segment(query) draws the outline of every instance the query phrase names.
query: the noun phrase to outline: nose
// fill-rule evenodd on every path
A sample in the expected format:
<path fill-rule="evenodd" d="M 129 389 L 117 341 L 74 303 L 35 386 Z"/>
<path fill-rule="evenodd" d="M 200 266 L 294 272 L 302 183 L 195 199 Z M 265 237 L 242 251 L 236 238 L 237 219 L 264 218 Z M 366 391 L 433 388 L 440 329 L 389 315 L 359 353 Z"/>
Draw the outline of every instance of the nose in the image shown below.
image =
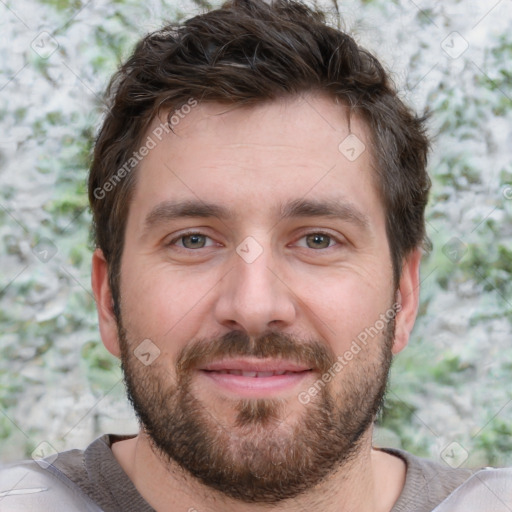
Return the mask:
<path fill-rule="evenodd" d="M 269 330 L 284 329 L 288 326 L 292 325 L 296 317 L 296 298 L 290 286 L 278 271 L 270 254 L 270 249 L 266 249 L 253 261 L 247 260 L 235 253 L 233 257 L 233 268 L 224 278 L 220 284 L 219 295 L 215 308 L 216 319 L 222 325 L 231 329 L 243 330 L 249 335 L 255 337 Z"/>

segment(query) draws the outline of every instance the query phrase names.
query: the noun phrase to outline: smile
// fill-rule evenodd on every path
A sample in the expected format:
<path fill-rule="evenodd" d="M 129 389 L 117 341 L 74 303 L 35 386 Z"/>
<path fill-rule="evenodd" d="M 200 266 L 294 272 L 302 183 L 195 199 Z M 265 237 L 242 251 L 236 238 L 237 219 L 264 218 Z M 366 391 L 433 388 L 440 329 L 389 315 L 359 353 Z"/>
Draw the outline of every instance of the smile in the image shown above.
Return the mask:
<path fill-rule="evenodd" d="M 208 380 L 209 388 L 213 384 L 218 389 L 231 395 L 242 396 L 248 398 L 258 398 L 274 396 L 293 391 L 303 380 L 313 372 L 312 368 L 289 361 L 274 360 L 242 359 L 216 361 L 201 368 L 199 373 Z"/>

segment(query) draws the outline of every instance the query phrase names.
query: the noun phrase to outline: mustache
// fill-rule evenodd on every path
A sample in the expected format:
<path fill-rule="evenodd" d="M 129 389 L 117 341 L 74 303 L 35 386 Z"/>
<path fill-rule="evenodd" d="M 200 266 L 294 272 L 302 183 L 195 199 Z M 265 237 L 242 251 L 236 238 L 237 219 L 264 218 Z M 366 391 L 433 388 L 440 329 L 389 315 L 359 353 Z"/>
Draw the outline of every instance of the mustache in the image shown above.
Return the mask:
<path fill-rule="evenodd" d="M 182 349 L 178 355 L 176 364 L 177 372 L 182 375 L 202 365 L 226 358 L 239 357 L 254 357 L 264 359 L 284 359 L 308 366 L 323 374 L 327 372 L 337 360 L 333 351 L 325 344 L 317 340 L 303 340 L 283 332 L 268 331 L 255 338 L 242 331 L 231 331 L 220 337 L 212 339 L 201 339 L 190 343 Z"/>

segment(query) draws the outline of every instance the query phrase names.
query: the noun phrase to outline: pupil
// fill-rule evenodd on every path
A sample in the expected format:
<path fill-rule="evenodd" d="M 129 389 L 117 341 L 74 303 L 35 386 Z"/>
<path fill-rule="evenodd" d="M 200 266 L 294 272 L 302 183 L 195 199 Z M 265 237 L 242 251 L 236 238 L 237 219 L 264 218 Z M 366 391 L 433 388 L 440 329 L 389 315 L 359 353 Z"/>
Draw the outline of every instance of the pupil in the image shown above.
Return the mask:
<path fill-rule="evenodd" d="M 204 237 L 201 235 L 188 235 L 183 238 L 183 243 L 186 247 L 199 245 L 201 248 L 204 244 Z"/>
<path fill-rule="evenodd" d="M 328 247 L 330 237 L 329 237 L 325 235 L 317 234 L 313 234 L 308 237 L 310 242 L 318 247 L 324 248 Z"/>

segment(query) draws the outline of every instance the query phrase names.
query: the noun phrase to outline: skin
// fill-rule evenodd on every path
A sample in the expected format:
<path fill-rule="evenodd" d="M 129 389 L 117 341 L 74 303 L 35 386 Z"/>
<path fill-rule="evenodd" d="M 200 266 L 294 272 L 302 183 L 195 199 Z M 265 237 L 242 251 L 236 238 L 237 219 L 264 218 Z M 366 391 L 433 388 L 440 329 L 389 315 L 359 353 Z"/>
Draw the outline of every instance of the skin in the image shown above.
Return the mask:
<path fill-rule="evenodd" d="M 272 328 L 298 337 L 322 340 L 337 356 L 345 353 L 359 333 L 376 322 L 397 296 L 402 306 L 396 318 L 393 354 L 400 352 L 406 345 L 417 314 L 418 302 L 420 249 L 412 252 L 404 261 L 399 287 L 395 296 L 389 247 L 385 227 L 385 212 L 376 187 L 366 125 L 356 117 L 350 117 L 350 132 L 346 107 L 323 95 L 312 94 L 298 98 L 289 98 L 252 107 L 234 108 L 217 103 L 199 104 L 142 161 L 128 219 L 121 269 L 121 307 L 125 326 L 132 340 L 151 339 L 161 352 L 157 360 L 160 368 L 165 367 L 173 379 L 178 352 L 192 340 L 221 336 L 232 330 L 241 330 L 255 337 Z M 385 512 L 391 510 L 405 483 L 405 466 L 401 459 L 371 448 L 371 427 L 365 434 L 356 458 L 310 492 L 270 508 L 276 511 L 321 510 L 326 512 L 348 510 Z M 113 453 L 146 501 L 159 511 L 250 511 L 269 510 L 267 505 L 241 503 L 219 494 L 166 463 L 152 449 L 149 441 L 142 431 L 135 438 L 113 444 Z M 120 346 L 107 275 L 108 265 L 99 249 L 94 252 L 92 283 L 98 306 L 100 330 L 106 349 L 119 358 Z M 170 219 L 147 228 L 145 218 L 157 205 L 170 200 L 201 200 L 231 207 L 233 215 L 223 219 L 208 217 Z M 279 218 L 279 206 L 300 199 L 348 203 L 368 221 L 365 229 L 348 219 L 325 217 Z M 194 393 L 206 404 L 213 417 L 234 420 L 233 395 L 197 375 L 194 382 Z M 314 383 L 320 375 L 310 375 L 297 387 L 275 393 L 286 402 L 285 424 L 294 425 L 304 415 L 304 406 L 297 399 L 297 393 Z M 337 148 L 349 133 L 355 134 L 368 148 L 354 162 L 349 161 Z M 263 252 L 251 263 L 245 262 L 235 250 L 249 236 L 255 239 Z M 182 235 L 188 230 L 196 230 L 208 237 L 206 248 L 184 249 Z M 306 235 L 321 232 L 331 237 L 328 248 L 308 247 Z M 343 389 L 343 371 L 333 383 L 334 389 Z M 362 362 L 356 356 L 348 365 L 354 372 Z M 369 343 L 366 358 L 375 350 Z"/>

